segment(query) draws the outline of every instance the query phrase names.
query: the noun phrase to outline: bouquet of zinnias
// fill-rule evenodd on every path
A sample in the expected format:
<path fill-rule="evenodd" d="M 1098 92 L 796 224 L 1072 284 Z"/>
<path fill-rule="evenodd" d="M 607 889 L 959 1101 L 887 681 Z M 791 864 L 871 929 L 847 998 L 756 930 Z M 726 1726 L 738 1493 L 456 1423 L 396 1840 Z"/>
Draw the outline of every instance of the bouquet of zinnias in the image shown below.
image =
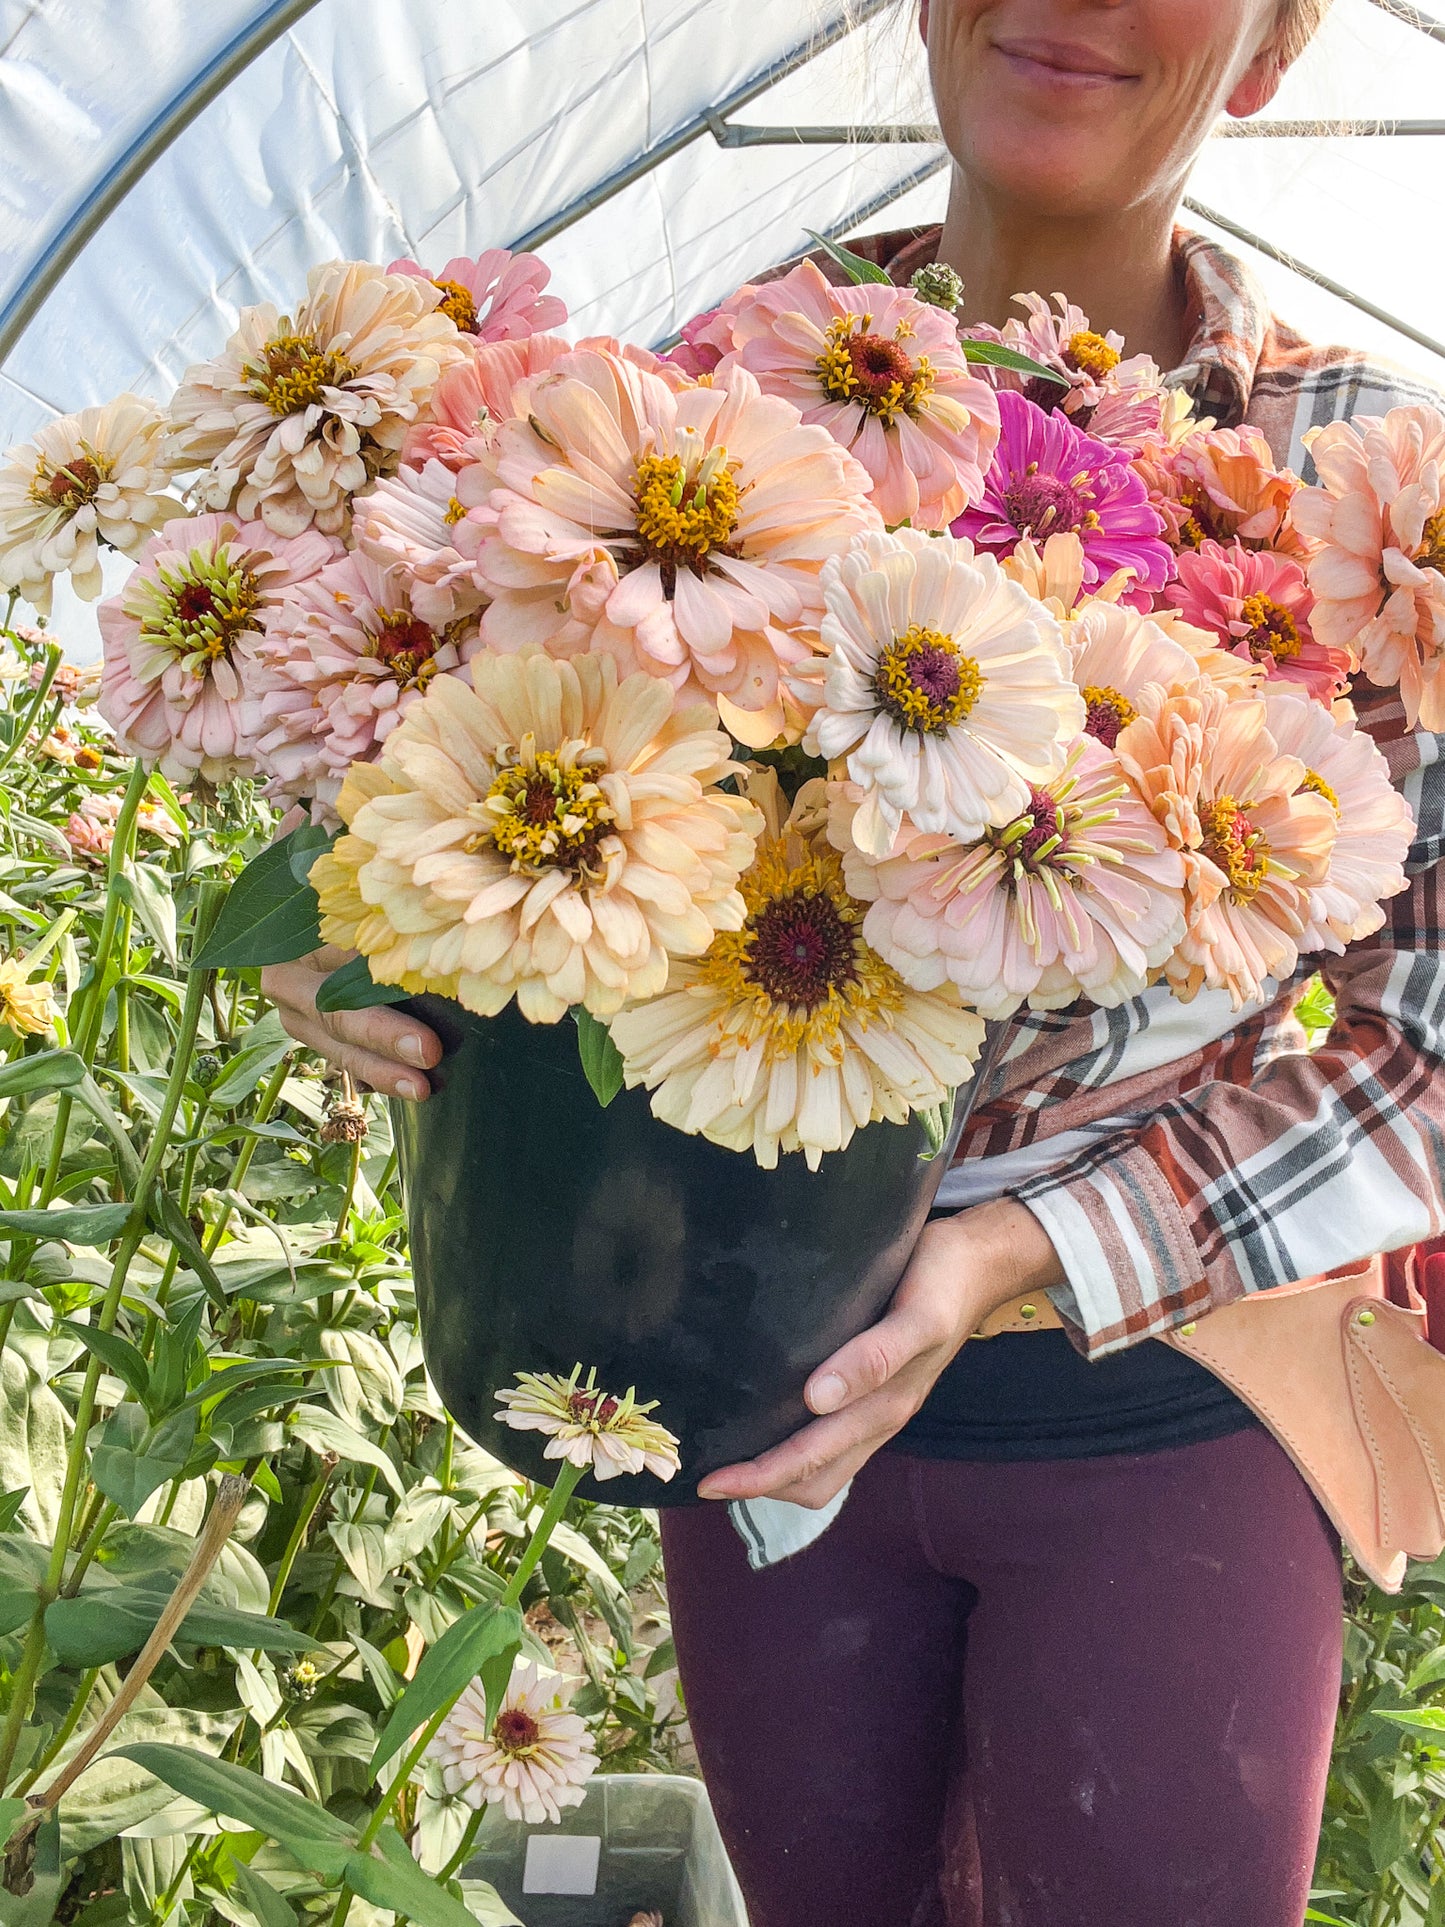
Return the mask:
<path fill-rule="evenodd" d="M 488 1016 L 513 1000 L 534 1024 L 576 1015 L 590 1064 L 601 1051 L 665 1122 L 771 1163 L 797 1149 L 813 1164 L 874 1120 L 939 1115 L 979 1054 L 987 1020 L 1076 1002 L 1112 1007 L 1161 982 L 1183 1000 L 1210 989 L 1244 1007 L 1313 951 L 1338 951 L 1383 923 L 1382 901 L 1403 888 L 1410 815 L 1347 698 L 1352 673 L 1399 686 L 1411 722 L 1445 723 L 1445 420 L 1420 407 L 1318 436 L 1318 489 L 1277 468 L 1258 432 L 1197 423 L 1154 366 L 1066 304 L 1021 297 L 1028 318 L 999 332 L 959 330 L 957 277 L 927 268 L 905 290 L 839 249 L 853 283 L 835 287 L 811 260 L 691 323 L 671 353 L 550 333 L 566 318 L 535 258 L 318 267 L 293 315 L 258 306 L 162 407 L 130 397 L 53 423 L 0 474 L 0 576 L 43 610 L 57 571 L 94 595 L 103 542 L 137 558 L 125 587 L 102 605 L 103 710 L 124 745 L 197 789 L 247 776 L 308 817 L 283 856 L 315 888 L 320 936 L 360 954 L 331 992 L 336 1003 L 436 991 Z"/>

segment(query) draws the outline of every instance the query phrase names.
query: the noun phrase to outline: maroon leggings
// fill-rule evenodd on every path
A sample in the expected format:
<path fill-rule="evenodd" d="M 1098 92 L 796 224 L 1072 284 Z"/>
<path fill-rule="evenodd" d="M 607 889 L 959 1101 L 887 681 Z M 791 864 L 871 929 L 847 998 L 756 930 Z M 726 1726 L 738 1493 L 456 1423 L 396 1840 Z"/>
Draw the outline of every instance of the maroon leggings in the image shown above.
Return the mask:
<path fill-rule="evenodd" d="M 754 1573 L 722 1507 L 666 1511 L 663 1542 L 679 1664 L 702 1767 L 755 1927 L 1300 1927 L 1314 1861 L 1340 1677 L 1342 1612 L 1338 1539 L 1271 1435 L 1254 1430 L 1160 1453 L 1041 1463 L 961 1463 L 882 1453 L 862 1472 L 837 1522 L 812 1548 L 767 1572 Z"/>

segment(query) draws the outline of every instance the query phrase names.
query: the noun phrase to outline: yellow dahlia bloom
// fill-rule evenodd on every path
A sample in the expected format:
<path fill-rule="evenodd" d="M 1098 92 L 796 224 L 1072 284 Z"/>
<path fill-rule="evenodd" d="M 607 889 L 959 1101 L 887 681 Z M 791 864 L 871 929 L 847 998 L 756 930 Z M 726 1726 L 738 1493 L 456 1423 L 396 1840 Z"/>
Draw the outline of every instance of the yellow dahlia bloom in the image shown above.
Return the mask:
<path fill-rule="evenodd" d="M 54 988 L 48 980 L 28 981 L 26 961 L 13 957 L 0 962 L 0 1024 L 21 1036 L 48 1033 L 53 1027 L 55 1012 Z"/>
<path fill-rule="evenodd" d="M 609 1018 L 631 997 L 652 998 L 668 983 L 670 958 L 700 956 L 720 930 L 739 929 L 747 912 L 736 885 L 752 856 L 762 817 L 752 804 L 715 786 L 736 769 L 710 706 L 681 704 L 666 684 L 642 673 L 619 682 L 616 663 L 604 655 L 558 661 L 534 650 L 520 656 L 480 656 L 470 666 L 472 676 L 437 677 L 386 740 L 378 766 L 353 766 L 337 806 L 350 831 L 312 873 L 322 897 L 325 938 L 364 952 L 378 981 L 443 991 L 481 1015 L 495 1014 L 515 996 L 525 1018 L 555 1023 L 575 1004 Z"/>
<path fill-rule="evenodd" d="M 191 368 L 172 400 L 171 458 L 176 471 L 204 470 L 194 490 L 203 506 L 263 521 L 276 535 L 293 536 L 314 525 L 327 534 L 345 533 L 351 496 L 399 463 L 402 444 L 443 369 L 471 353 L 449 316 L 440 310 L 442 290 L 411 275 L 387 275 L 370 263 L 340 261 L 318 266 L 308 278 L 308 294 L 294 316 L 280 316 L 269 303 L 246 309 L 220 357 Z"/>
<path fill-rule="evenodd" d="M 775 778 L 760 774 L 749 786 L 767 813 L 767 833 L 741 886 L 748 915 L 740 928 L 720 934 L 701 961 L 676 965 L 665 994 L 625 1009 L 610 1025 L 629 1087 L 645 1085 L 659 1120 L 734 1150 L 752 1151 L 763 1168 L 775 1168 L 780 1152 L 801 1151 L 816 1170 L 824 1153 L 845 1148 L 857 1129 L 879 1119 L 902 1123 L 911 1112 L 935 1107 L 970 1076 L 985 1034 L 981 1018 L 963 1006 L 953 986 L 916 992 L 864 942 L 862 928 L 867 906 L 850 895 L 810 784 L 787 822 Z"/>

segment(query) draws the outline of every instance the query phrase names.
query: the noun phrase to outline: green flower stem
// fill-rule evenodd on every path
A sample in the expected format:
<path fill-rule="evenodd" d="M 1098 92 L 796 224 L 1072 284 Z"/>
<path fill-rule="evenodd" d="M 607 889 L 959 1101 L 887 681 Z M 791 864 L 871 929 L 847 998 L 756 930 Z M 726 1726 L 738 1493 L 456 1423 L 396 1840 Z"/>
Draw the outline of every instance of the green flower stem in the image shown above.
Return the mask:
<path fill-rule="evenodd" d="M 473 1848 L 487 1809 L 485 1803 L 470 1814 L 457 1848 L 436 1877 L 443 1886 L 454 1877 L 465 1863 Z"/>
<path fill-rule="evenodd" d="M 131 1071 L 130 1043 L 130 987 L 127 975 L 124 971 L 116 987 L 116 1019 L 114 1045 L 115 1068 L 123 1074 Z M 120 925 L 119 954 L 126 962 L 127 972 L 133 931 L 133 910 L 128 904 L 123 910 Z M 122 1084 L 120 1093 L 122 1106 L 128 1113 L 133 1109 L 133 1100 L 128 1088 Z"/>
<path fill-rule="evenodd" d="M 289 1055 L 274 1070 L 263 1091 L 252 1120 L 257 1125 L 266 1123 L 274 1110 L 290 1071 Z M 233 1192 L 240 1191 L 261 1139 L 254 1135 L 247 1138 L 239 1151 L 225 1190 Z M 215 1223 L 209 1229 L 203 1242 L 203 1249 L 207 1257 L 213 1255 L 223 1237 L 233 1206 L 227 1198 Z"/>
<path fill-rule="evenodd" d="M 45 1651 L 44 1612 L 50 1600 L 41 1598 L 29 1623 L 20 1663 L 11 1679 L 10 1700 L 3 1727 L 0 1731 L 0 1791 L 7 1787 L 17 1746 L 27 1717 Z"/>
<path fill-rule="evenodd" d="M 75 1696 L 62 1724 L 40 1757 L 17 1785 L 14 1797 L 24 1797 L 38 1779 L 56 1759 L 76 1729 L 93 1692 L 100 1673 L 100 1668 L 91 1668 L 83 1676 Z"/>
<path fill-rule="evenodd" d="M 304 1541 L 306 1533 L 336 1468 L 324 1464 L 304 1497 L 291 1533 L 280 1560 L 266 1610 L 273 1617 L 278 1613 L 292 1567 Z"/>
<path fill-rule="evenodd" d="M 62 1589 L 62 1596 L 73 1597 L 78 1593 L 83 1579 L 103 1540 L 105 1533 L 118 1515 L 119 1509 L 113 1501 L 106 1501 L 100 1508 L 86 1534 L 75 1564 Z"/>
<path fill-rule="evenodd" d="M 51 645 L 47 651 L 47 659 L 41 682 L 32 699 L 20 717 L 11 741 L 0 755 L 0 773 L 5 770 L 28 738 L 32 725 L 46 701 L 62 659 L 62 652 L 58 645 Z"/>
<path fill-rule="evenodd" d="M 575 1488 L 587 1468 L 564 1461 L 527 1548 L 500 1602 L 502 1606 L 516 1606 L 549 1541 L 556 1526 L 561 1520 Z"/>

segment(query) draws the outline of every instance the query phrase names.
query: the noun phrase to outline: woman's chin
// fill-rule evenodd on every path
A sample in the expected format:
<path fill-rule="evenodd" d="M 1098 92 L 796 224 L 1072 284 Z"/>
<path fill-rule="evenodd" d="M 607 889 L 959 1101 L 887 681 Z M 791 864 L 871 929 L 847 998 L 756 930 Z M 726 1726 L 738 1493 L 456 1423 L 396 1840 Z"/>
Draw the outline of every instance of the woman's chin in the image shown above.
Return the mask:
<path fill-rule="evenodd" d="M 1074 143 L 1043 137 L 1029 145 L 1013 137 L 995 149 L 971 139 L 961 160 L 965 174 L 997 200 L 1013 204 L 1041 218 L 1091 219 L 1116 212 L 1137 197 L 1139 175 L 1126 179 L 1115 166 L 1100 170 L 1098 143 Z"/>

